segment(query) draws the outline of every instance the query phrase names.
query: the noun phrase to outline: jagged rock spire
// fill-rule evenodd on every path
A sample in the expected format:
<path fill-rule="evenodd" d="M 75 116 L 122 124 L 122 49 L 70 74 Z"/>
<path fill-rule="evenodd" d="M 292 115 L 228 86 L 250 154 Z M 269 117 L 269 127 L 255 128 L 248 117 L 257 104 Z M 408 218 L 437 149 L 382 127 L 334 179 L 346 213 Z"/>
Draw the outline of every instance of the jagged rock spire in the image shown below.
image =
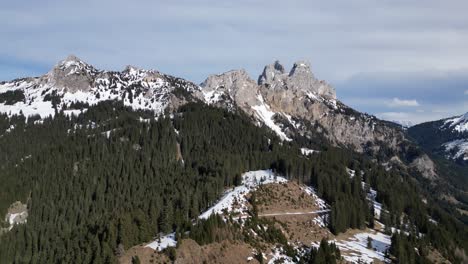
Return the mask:
<path fill-rule="evenodd" d="M 273 82 L 276 76 L 280 76 L 284 74 L 285 70 L 278 60 L 277 60 L 272 64 L 270 64 L 264 67 L 263 73 L 259 76 L 258 80 L 258 84 L 261 85 Z"/>
<path fill-rule="evenodd" d="M 288 74 L 282 65 L 277 60 L 273 63 L 266 66 L 258 79 L 258 84 L 267 86 L 268 88 L 273 90 L 278 89 L 286 89 L 296 91 L 302 91 L 315 93 L 322 96 L 335 99 L 336 97 L 335 90 L 329 85 L 323 81 L 316 79 L 311 70 L 310 64 L 306 61 L 296 61 Z"/>

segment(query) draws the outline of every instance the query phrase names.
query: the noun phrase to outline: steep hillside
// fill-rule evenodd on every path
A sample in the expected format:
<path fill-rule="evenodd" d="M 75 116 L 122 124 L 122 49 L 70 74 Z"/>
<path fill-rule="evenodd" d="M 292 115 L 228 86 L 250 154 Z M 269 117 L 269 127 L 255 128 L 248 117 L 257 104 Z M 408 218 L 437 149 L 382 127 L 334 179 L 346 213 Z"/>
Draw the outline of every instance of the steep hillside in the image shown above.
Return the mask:
<path fill-rule="evenodd" d="M 429 191 L 439 198 L 446 208 L 456 208 L 456 210 L 451 213 L 468 224 L 468 130 L 468 114 L 463 115 L 446 119 L 421 124 L 408 128 L 408 135 L 423 148 L 428 153 L 430 153 L 431 157 L 435 162 L 438 168 L 439 174 L 446 181 L 439 184 Z"/>

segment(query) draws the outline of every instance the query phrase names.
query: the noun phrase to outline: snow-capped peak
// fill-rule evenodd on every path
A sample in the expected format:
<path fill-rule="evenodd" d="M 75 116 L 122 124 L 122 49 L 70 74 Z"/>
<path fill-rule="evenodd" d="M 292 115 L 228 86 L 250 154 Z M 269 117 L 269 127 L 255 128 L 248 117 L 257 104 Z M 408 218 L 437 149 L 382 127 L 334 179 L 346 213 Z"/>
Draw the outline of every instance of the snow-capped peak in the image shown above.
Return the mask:
<path fill-rule="evenodd" d="M 89 76 L 98 74 L 100 71 L 96 69 L 91 65 L 83 61 L 74 55 L 70 55 L 63 60 L 59 61 L 56 65 L 47 75 L 51 80 L 58 79 L 62 79 L 65 77 L 63 76 L 78 75 Z"/>
<path fill-rule="evenodd" d="M 43 118 L 55 114 L 55 108 L 59 110 L 66 109 L 74 102 L 80 102 L 91 105 L 107 100 L 121 100 L 126 105 L 136 109 L 152 110 L 156 114 L 160 114 L 175 100 L 171 93 L 176 89 L 183 89 L 189 91 L 199 90 L 198 86 L 188 81 L 158 72 L 154 70 L 145 70 L 130 66 L 121 72 L 98 70 L 91 65 L 86 63 L 74 55 L 70 55 L 65 59 L 57 63 L 55 67 L 46 74 L 37 78 L 18 79 L 13 81 L 0 83 L 0 95 L 7 92 L 17 94 L 16 100 L 0 100 L 0 112 L 12 115 L 22 113 L 26 116 L 39 115 Z"/>
<path fill-rule="evenodd" d="M 67 58 L 59 62 L 59 66 L 60 65 L 66 68 L 71 66 L 86 65 L 88 65 L 85 63 L 80 59 L 74 55 L 69 55 Z"/>

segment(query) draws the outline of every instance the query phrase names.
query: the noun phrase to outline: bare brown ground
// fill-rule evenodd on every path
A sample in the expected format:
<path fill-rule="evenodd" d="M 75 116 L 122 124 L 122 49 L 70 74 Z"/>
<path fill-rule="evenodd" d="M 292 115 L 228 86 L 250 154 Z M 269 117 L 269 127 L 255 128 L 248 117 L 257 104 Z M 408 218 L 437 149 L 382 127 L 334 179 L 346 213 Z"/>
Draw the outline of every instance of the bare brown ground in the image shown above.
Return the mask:
<path fill-rule="evenodd" d="M 266 214 L 286 213 L 307 212 L 316 211 L 320 209 L 315 204 L 315 199 L 309 195 L 302 189 L 300 185 L 294 182 L 288 182 L 286 183 L 276 183 L 264 185 L 259 188 L 255 191 L 259 215 Z M 280 223 L 276 226 L 281 229 L 289 241 L 297 245 L 301 244 L 305 245 L 309 245 L 313 242 L 320 242 L 322 238 L 332 237 L 332 234 L 325 228 L 321 228 L 312 221 L 318 215 L 308 214 L 302 215 L 287 215 L 265 216 L 274 219 Z"/>
<path fill-rule="evenodd" d="M 183 239 L 176 251 L 176 259 L 175 263 L 182 264 L 201 263 L 224 263 L 228 264 L 241 263 L 259 263 L 255 260 L 252 252 L 254 251 L 252 247 L 245 243 L 237 241 L 232 242 L 227 240 L 220 243 L 214 243 L 202 246 L 198 245 L 194 240 L 188 239 Z M 132 256 L 138 256 L 142 264 L 154 264 L 171 263 L 170 259 L 164 254 L 143 246 L 136 246 L 124 252 L 126 254 L 119 259 L 119 264 L 131 264 Z M 249 261 L 249 257 L 253 258 Z"/>
<path fill-rule="evenodd" d="M 315 200 L 302 189 L 300 185 L 294 182 L 288 182 L 286 183 L 273 183 L 260 186 L 255 192 L 259 214 L 264 214 L 288 212 L 299 212 L 319 210 L 319 209 L 315 204 Z"/>
<path fill-rule="evenodd" d="M 436 264 L 451 264 L 451 262 L 445 259 L 440 253 L 440 252 L 434 249 L 431 249 L 428 254 L 427 257 L 430 262 Z"/>
<path fill-rule="evenodd" d="M 274 219 L 280 223 L 281 227 L 280 227 L 288 240 L 290 242 L 296 245 L 310 245 L 314 242 L 320 242 L 323 238 L 327 238 L 332 239 L 333 235 L 325 228 L 323 228 L 315 224 L 312 220 L 315 216 L 307 215 L 286 215 L 282 216 L 275 216 Z"/>
<path fill-rule="evenodd" d="M 246 243 L 235 241 L 236 242 L 225 241 L 202 246 L 198 245 L 195 241 L 188 239 L 182 240 L 182 242 L 177 251 L 177 258 L 176 263 L 224 263 L 228 264 L 241 263 L 259 263 L 254 259 L 248 261 L 249 257 L 253 258 L 253 249 Z"/>

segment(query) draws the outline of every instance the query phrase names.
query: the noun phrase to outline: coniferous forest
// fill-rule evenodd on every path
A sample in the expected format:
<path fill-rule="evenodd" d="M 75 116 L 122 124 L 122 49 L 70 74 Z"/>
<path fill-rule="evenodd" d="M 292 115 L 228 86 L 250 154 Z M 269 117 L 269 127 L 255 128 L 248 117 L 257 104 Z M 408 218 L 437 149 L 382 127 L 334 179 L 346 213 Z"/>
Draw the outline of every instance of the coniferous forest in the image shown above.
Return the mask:
<path fill-rule="evenodd" d="M 352 228 L 362 229 L 374 224 L 373 208 L 367 200 L 361 181 L 378 191 L 377 200 L 383 204 L 382 223 L 409 232 L 410 236 L 395 235 L 392 239 L 391 253 L 401 258 L 399 263 L 423 263 L 420 256 L 413 254 L 411 249 L 417 247 L 422 256 L 429 245 L 436 248 L 449 260 L 458 262 L 452 252 L 458 248 L 468 252 L 468 231 L 465 225 L 432 202 L 425 203 L 420 199 L 423 191 L 405 171 L 386 170 L 367 157 L 342 148 L 323 145 L 320 154 L 309 156 L 300 155 L 300 146 L 293 142 L 281 142 L 270 129 L 255 126 L 247 116 L 239 111 L 231 112 L 197 103 L 191 103 L 181 107 L 178 111 L 155 119 L 152 113 L 132 110 L 119 102 L 107 101 L 92 107 L 77 117 L 70 117 L 61 112 L 53 118 L 40 119 L 32 117 L 0 115 L 0 215 L 4 217 L 9 206 L 17 200 L 27 204 L 29 215 L 26 224 L 17 225 L 11 230 L 0 235 L 0 259 L 2 263 L 115 263 L 119 248 L 127 249 L 135 245 L 151 240 L 160 233 L 175 232 L 182 235 L 191 230 L 190 236 L 201 244 L 221 239 L 212 235 L 211 228 L 224 228 L 231 239 L 249 239 L 244 236 L 234 236 L 228 224 L 215 218 L 194 225 L 194 219 L 217 200 L 226 187 L 239 185 L 241 173 L 252 170 L 270 169 L 293 180 L 315 187 L 319 195 L 332 206 L 328 224 L 334 235 Z M 323 247 L 310 253 L 306 262 L 321 263 L 318 259 L 327 259 L 328 263 L 335 263 L 332 256 L 339 255 L 334 246 L 322 241 Z M 360 177 L 350 178 L 345 167 L 353 168 Z M 429 223 L 429 217 L 437 220 L 437 225 Z M 16 100 L 17 94 L 4 100 Z M 280 235 L 268 239 L 283 240 Z"/>

